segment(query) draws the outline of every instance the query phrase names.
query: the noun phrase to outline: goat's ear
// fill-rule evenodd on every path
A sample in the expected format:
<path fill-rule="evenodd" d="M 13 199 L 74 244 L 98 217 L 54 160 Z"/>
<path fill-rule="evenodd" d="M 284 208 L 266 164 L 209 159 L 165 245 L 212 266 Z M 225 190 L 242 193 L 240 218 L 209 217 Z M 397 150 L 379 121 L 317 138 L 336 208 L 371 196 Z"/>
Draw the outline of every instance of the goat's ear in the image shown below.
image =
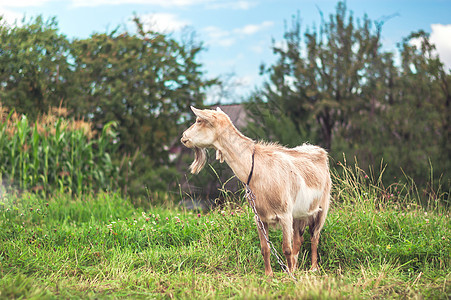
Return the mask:
<path fill-rule="evenodd" d="M 203 110 L 197 109 L 195 107 L 191 106 L 191 109 L 197 117 L 198 117 L 205 120 L 210 121 L 212 117 L 209 113 Z"/>

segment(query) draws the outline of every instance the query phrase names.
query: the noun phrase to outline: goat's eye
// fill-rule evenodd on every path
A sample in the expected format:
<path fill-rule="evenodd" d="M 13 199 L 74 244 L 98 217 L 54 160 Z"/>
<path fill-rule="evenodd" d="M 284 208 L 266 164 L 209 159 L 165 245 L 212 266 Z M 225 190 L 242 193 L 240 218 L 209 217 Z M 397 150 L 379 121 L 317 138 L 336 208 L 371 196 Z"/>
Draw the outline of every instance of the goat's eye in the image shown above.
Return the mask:
<path fill-rule="evenodd" d="M 202 122 L 202 120 L 201 119 L 197 119 L 196 122 L 196 123 L 201 124 Z"/>

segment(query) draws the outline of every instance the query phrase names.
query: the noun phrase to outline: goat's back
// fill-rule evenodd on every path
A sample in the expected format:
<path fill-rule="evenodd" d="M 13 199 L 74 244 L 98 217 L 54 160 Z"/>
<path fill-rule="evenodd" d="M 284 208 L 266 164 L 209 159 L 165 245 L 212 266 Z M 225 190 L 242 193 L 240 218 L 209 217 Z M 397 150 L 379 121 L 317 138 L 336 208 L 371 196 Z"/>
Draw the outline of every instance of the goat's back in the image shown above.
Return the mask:
<path fill-rule="evenodd" d="M 256 148 L 255 155 L 255 165 L 254 176 L 251 182 L 251 188 L 255 191 L 257 195 L 263 198 L 259 206 L 262 213 L 270 218 L 270 215 L 279 215 L 289 210 L 294 208 L 294 203 L 300 199 L 303 206 L 301 210 L 307 212 L 317 210 L 318 206 L 327 207 L 328 205 L 331 184 L 329 171 L 328 156 L 327 152 L 323 149 L 319 147 L 307 144 L 293 148 L 288 148 L 272 143 L 259 143 Z"/>

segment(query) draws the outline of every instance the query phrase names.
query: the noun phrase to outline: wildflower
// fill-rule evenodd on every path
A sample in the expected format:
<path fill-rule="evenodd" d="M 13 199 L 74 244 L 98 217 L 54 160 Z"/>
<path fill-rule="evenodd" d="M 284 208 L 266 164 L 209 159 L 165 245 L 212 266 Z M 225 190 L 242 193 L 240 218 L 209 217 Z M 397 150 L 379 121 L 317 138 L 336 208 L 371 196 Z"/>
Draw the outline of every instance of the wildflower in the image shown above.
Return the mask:
<path fill-rule="evenodd" d="M 367 179 L 368 177 L 369 176 L 365 174 L 364 178 Z"/>
<path fill-rule="evenodd" d="M 146 218 L 145 221 L 148 222 L 150 221 L 150 218 Z"/>
<path fill-rule="evenodd" d="M 429 219 L 425 219 L 427 225 L 428 223 L 429 225 Z"/>
<path fill-rule="evenodd" d="M 445 240 L 445 236 L 444 237 L 443 235 L 442 240 Z"/>
<path fill-rule="evenodd" d="M 391 249 L 391 245 L 387 245 L 386 248 L 387 250 Z"/>
<path fill-rule="evenodd" d="M 199 217 L 200 219 L 201 215 L 199 212 L 197 216 L 198 217 Z"/>

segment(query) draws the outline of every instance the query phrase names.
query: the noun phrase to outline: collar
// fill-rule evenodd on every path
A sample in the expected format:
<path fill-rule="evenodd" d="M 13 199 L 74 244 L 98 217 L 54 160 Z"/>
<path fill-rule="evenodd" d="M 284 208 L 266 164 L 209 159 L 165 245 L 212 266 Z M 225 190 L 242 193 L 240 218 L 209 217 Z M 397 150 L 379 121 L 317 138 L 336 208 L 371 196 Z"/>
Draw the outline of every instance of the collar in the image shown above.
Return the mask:
<path fill-rule="evenodd" d="M 251 180 L 253 175 L 254 165 L 255 148 L 255 145 L 253 150 L 252 157 L 252 163 L 251 168 L 247 181 L 246 185 L 250 185 L 249 184 Z"/>

